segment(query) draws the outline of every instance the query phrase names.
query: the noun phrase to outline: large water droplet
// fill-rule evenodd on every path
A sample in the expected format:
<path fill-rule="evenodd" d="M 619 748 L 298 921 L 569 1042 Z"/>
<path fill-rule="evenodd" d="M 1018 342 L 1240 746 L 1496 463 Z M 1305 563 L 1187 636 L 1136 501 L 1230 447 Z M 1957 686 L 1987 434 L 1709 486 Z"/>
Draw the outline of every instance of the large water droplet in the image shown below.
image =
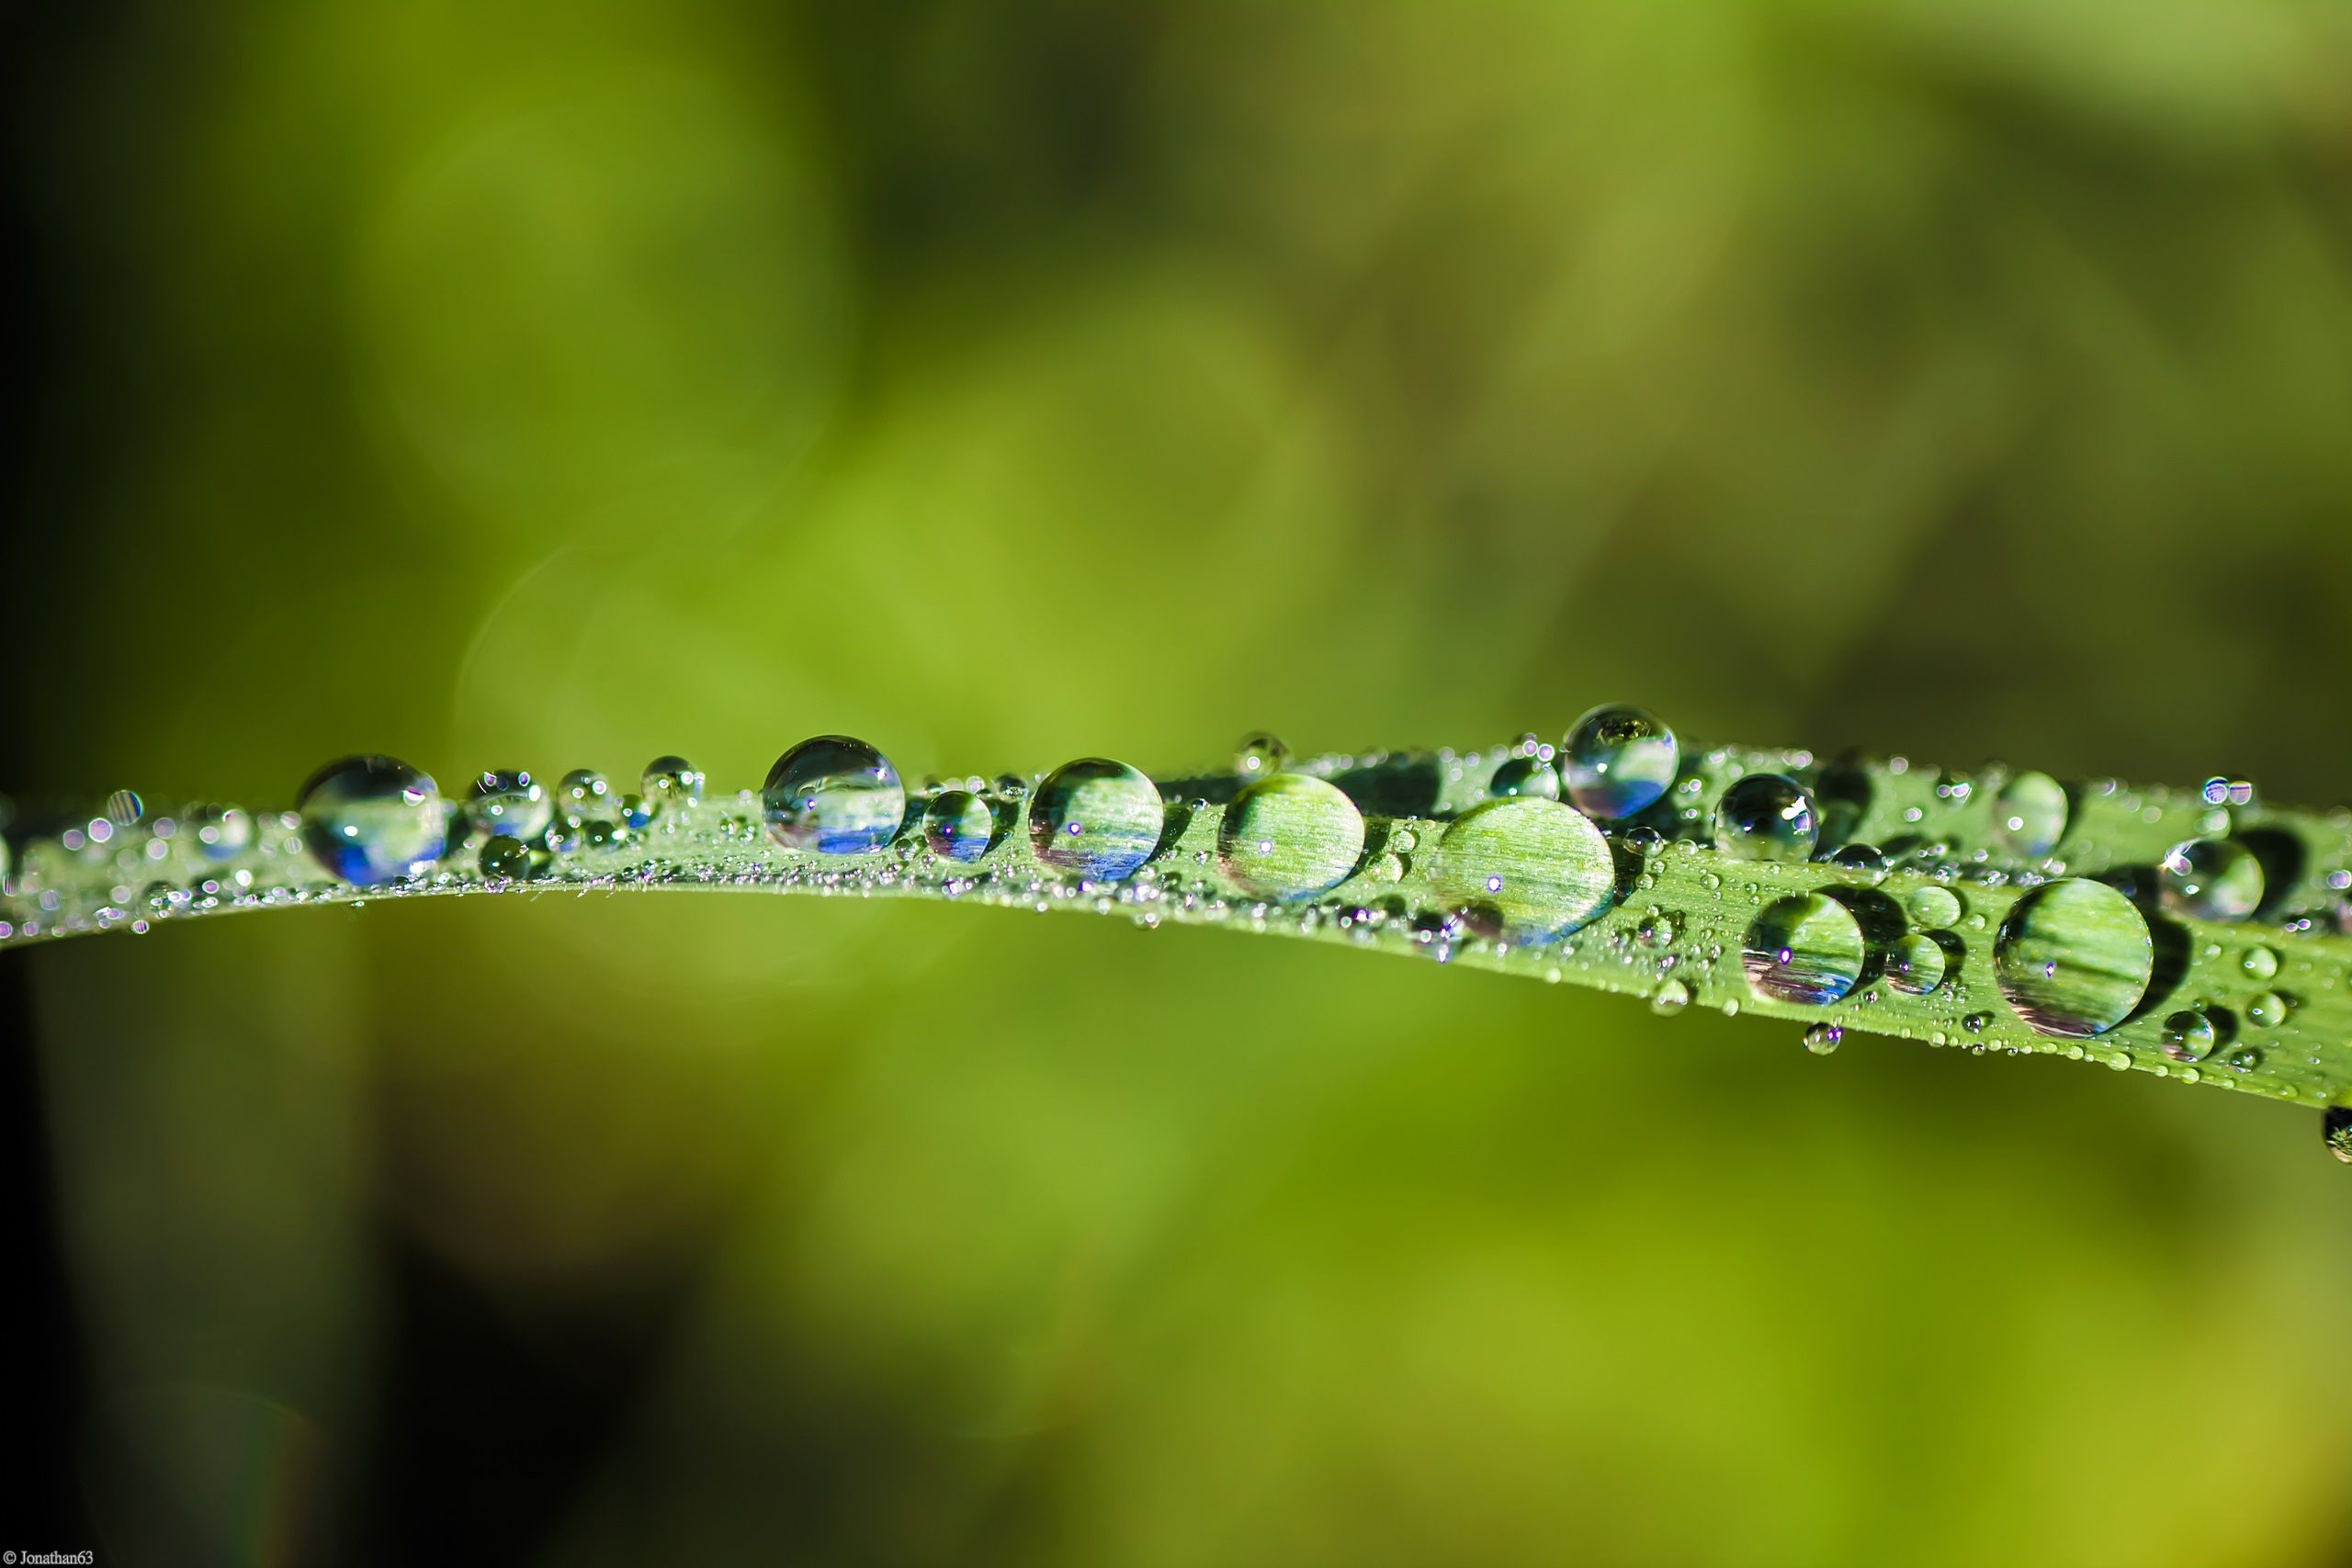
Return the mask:
<path fill-rule="evenodd" d="M 994 818 L 989 804 L 978 795 L 964 789 L 944 789 L 926 807 L 923 824 L 924 841 L 931 851 L 944 859 L 961 864 L 970 864 L 986 854 L 993 836 Z"/>
<path fill-rule="evenodd" d="M 1781 774 L 1759 773 L 1746 775 L 1726 787 L 1717 804 L 1714 840 L 1719 850 L 1737 859 L 1789 863 L 1809 861 L 1817 845 L 1818 832 L 1812 800 L 1795 781 Z"/>
<path fill-rule="evenodd" d="M 2068 1038 L 2085 1038 L 2103 1033 L 2124 1021 L 2143 998 L 2154 968 L 2153 942 L 2145 919 L 2125 896 L 2104 884 L 2078 878 L 2047 883 L 2022 897 L 2001 923 L 1994 949 L 1995 979 L 2012 1009 L 2037 1032 Z"/>
<path fill-rule="evenodd" d="M 1820 1055 L 1834 1054 L 1841 1043 L 1844 1032 L 1842 1027 L 1833 1022 L 1824 1021 L 1812 1023 L 1804 1031 L 1803 1043 L 1808 1052 Z"/>
<path fill-rule="evenodd" d="M 640 794 L 649 807 L 657 813 L 666 807 L 695 804 L 701 800 L 706 781 L 703 772 L 681 756 L 666 755 L 655 758 L 645 766 L 640 778 Z"/>
<path fill-rule="evenodd" d="M 1679 743 L 1671 728 L 1653 715 L 1631 705 L 1614 705 L 1593 708 L 1581 716 L 1567 733 L 1559 755 L 1559 767 L 1569 800 L 1580 810 L 1607 821 L 1636 814 L 1659 799 L 1673 784 L 1679 763 Z"/>
<path fill-rule="evenodd" d="M 469 826 L 486 836 L 503 835 L 527 843 L 543 838 L 554 816 L 554 802 L 526 770 L 487 770 L 474 779 L 465 810 Z"/>
<path fill-rule="evenodd" d="M 1337 886 L 1351 874 L 1364 849 L 1366 825 L 1351 797 L 1326 781 L 1303 773 L 1274 773 L 1244 786 L 1226 810 L 1217 836 L 1217 857 L 1224 874 L 1240 889 L 1259 898 L 1287 900 L 1310 897 Z"/>
<path fill-rule="evenodd" d="M 1615 868 L 1607 840 L 1590 819 L 1571 806 L 1532 796 L 1485 802 L 1446 826 L 1433 852 L 1430 879 L 1447 901 L 1486 907 L 1499 915 L 1506 939 L 1523 944 L 1553 940 L 1583 926 L 1608 908 L 1614 895 Z"/>
<path fill-rule="evenodd" d="M 803 740 L 782 755 L 770 771 L 761 795 L 769 836 L 788 849 L 834 855 L 868 853 L 889 843 L 905 822 L 906 800 L 899 773 L 876 749 L 854 738 L 830 734 Z"/>
<path fill-rule="evenodd" d="M 1761 998 L 1818 1006 L 1841 999 L 1859 980 L 1868 953 L 1859 920 L 1845 905 L 1824 895 L 1810 893 L 1785 897 L 1765 908 L 1752 922 L 1742 942 L 1742 965 L 1750 989 Z"/>
<path fill-rule="evenodd" d="M 2064 834 L 2071 810 L 2064 788 L 2046 773 L 2029 772 L 2011 777 L 1994 798 L 1992 835 L 1996 843 L 2013 856 L 2036 862 L 2050 855 Z"/>
<path fill-rule="evenodd" d="M 382 886 L 414 876 L 436 862 L 445 849 L 447 810 L 431 777 L 398 760 L 380 755 L 345 757 L 322 766 L 303 786 L 297 800 L 306 847 L 323 868 L 345 882 L 358 886 Z"/>
<path fill-rule="evenodd" d="M 1165 803 L 1150 779 L 1135 768 L 1112 760 L 1089 757 L 1064 764 L 1041 782 L 1028 804 L 1028 829 L 1034 854 L 1047 866 L 1091 880 L 1114 882 L 1127 877 L 1153 854 L 1165 826 Z"/>
<path fill-rule="evenodd" d="M 2168 912 L 2205 920 L 2232 921 L 2247 918 L 2259 907 L 2265 891 L 2265 874 L 2259 859 L 2246 847 L 2228 840 L 2199 838 L 2175 846 L 2163 860 L 2160 874 L 2161 898 Z"/>
<path fill-rule="evenodd" d="M 2290 1010 L 2290 1002 L 2278 991 L 2265 990 L 2249 998 L 2245 1005 L 2245 1016 L 2251 1023 L 2263 1028 L 2278 1028 L 2285 1022 Z"/>

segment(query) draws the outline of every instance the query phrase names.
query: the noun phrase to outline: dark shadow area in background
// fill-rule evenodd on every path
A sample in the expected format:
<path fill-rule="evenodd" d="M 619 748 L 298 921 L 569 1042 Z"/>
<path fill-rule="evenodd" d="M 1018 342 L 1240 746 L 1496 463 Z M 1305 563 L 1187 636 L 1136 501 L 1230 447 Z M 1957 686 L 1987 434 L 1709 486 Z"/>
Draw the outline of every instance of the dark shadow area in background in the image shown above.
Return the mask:
<path fill-rule="evenodd" d="M 57 1195 L 28 972 L 30 954 L 10 953 L 0 962 L 0 1182 L 5 1182 L 5 1235 L 0 1237 L 10 1311 L 6 1407 L 0 1424 L 0 1529 L 12 1551 L 99 1551 L 75 1468 L 81 1421 L 91 1405 L 91 1376 L 57 1219 Z M 53 311 L 63 262 L 47 250 L 23 155 L 8 160 L 0 198 L 0 240 L 19 280 L 0 310 L 0 351 L 8 365 L 5 453 L 6 581 L 21 586 L 42 568 L 40 536 L 27 522 L 49 513 L 60 491 L 60 457 L 50 448 L 54 419 L 38 390 L 62 384 L 65 332 Z M 1 69 L 13 149 L 39 146 L 42 101 L 36 75 L 57 50 L 74 48 L 96 19 L 75 7 L 12 16 L 12 46 Z M 20 684 L 11 680 L 6 709 L 0 713 L 0 780 L 25 777 Z"/>

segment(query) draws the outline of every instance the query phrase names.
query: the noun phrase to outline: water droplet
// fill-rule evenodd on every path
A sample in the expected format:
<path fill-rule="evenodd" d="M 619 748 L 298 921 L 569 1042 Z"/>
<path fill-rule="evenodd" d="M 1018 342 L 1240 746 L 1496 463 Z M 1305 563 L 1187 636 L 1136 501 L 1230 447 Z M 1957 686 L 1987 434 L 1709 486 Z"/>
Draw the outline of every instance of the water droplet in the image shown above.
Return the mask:
<path fill-rule="evenodd" d="M 1560 799 L 1561 784 L 1557 772 L 1554 765 L 1532 754 L 1509 758 L 1495 770 L 1488 785 L 1488 795 L 1495 798 L 1512 798 L 1526 796 L 1553 800 Z"/>
<path fill-rule="evenodd" d="M 1887 982 L 1898 990 L 1913 995 L 1924 995 L 1933 992 L 1944 982 L 1951 956 L 1935 936 L 1916 931 L 1898 940 L 1888 955 L 1886 966 Z"/>
<path fill-rule="evenodd" d="M 1608 908 L 1614 892 L 1614 864 L 1607 840 L 1589 818 L 1569 805 L 1532 797 L 1489 801 L 1472 808 L 1444 829 L 1434 852 L 1430 879 L 1446 898 L 1488 905 L 1501 916 L 1507 939 L 1521 944 L 1552 940 L 1580 928 Z"/>
<path fill-rule="evenodd" d="M 526 770 L 486 770 L 474 779 L 465 808 L 469 827 L 487 835 L 503 835 L 527 842 L 542 839 L 552 820 L 555 807 L 543 788 Z"/>
<path fill-rule="evenodd" d="M 1363 852 L 1366 824 L 1351 797 L 1327 781 L 1302 773 L 1273 773 L 1245 785 L 1227 808 L 1217 834 L 1217 857 L 1222 873 L 1238 887 L 1255 897 L 1283 901 L 1308 897 L 1339 885 L 1351 874 Z"/>
<path fill-rule="evenodd" d="M 1808 861 L 1816 848 L 1818 834 L 1813 803 L 1796 781 L 1781 774 L 1754 773 L 1728 785 L 1717 802 L 1714 840 L 1719 850 L 1736 859 L 1789 863 Z"/>
<path fill-rule="evenodd" d="M 705 773 L 683 757 L 665 754 L 648 762 L 640 776 L 640 790 L 645 800 L 656 813 L 671 806 L 693 805 L 701 801 L 705 784 Z"/>
<path fill-rule="evenodd" d="M 1883 880 L 1888 872 L 1888 861 L 1875 846 L 1862 842 L 1850 842 L 1838 848 L 1829 858 L 1831 865 L 1841 873 L 1868 886 L 1875 886 Z"/>
<path fill-rule="evenodd" d="M 321 768 L 302 787 L 297 801 L 304 843 L 314 859 L 332 874 L 355 886 L 383 886 L 415 875 L 436 862 L 445 849 L 447 810 L 431 777 L 398 760 L 378 754 L 342 758 Z"/>
<path fill-rule="evenodd" d="M 2329 1107 L 2323 1114 L 2321 1130 L 2324 1145 L 2337 1160 L 2352 1165 L 2352 1107 L 2339 1105 Z"/>
<path fill-rule="evenodd" d="M 978 795 L 965 789 L 946 789 L 933 796 L 923 814 L 923 840 L 928 848 L 942 858 L 959 864 L 970 864 L 987 853 L 994 832 L 994 816 L 987 802 Z"/>
<path fill-rule="evenodd" d="M 2234 1073 L 2245 1074 L 2251 1072 L 2259 1066 L 2264 1059 L 2260 1049 L 2251 1045 L 2244 1045 L 2230 1051 L 2225 1058 L 2226 1064 Z"/>
<path fill-rule="evenodd" d="M 528 875 L 531 861 L 530 851 L 524 842 L 511 836 L 502 833 L 492 836 L 482 846 L 479 854 L 479 864 L 481 875 L 494 881 L 516 879 Z"/>
<path fill-rule="evenodd" d="M 2267 990 L 2257 994 L 2248 1000 L 2245 1007 L 2245 1017 L 2253 1023 L 2263 1028 L 2275 1028 L 2284 1023 L 2290 1007 L 2288 999 L 2276 991 Z"/>
<path fill-rule="evenodd" d="M 1291 754 L 1287 746 L 1277 736 L 1261 731 L 1247 735 L 1237 744 L 1234 760 L 1234 772 L 1246 781 L 1257 780 L 1278 773 L 1286 766 Z"/>
<path fill-rule="evenodd" d="M 2083 879 L 2064 879 L 2042 885 L 2022 897 L 2002 922 L 1994 947 L 1994 969 L 2002 995 L 2023 1020 L 2039 1033 L 2082 1039 L 2102 1033 L 2120 1023 L 2142 1000 L 2154 971 L 2153 942 L 2145 919 L 2129 899 L 2110 886 Z"/>
<path fill-rule="evenodd" d="M 1567 733 L 1559 754 L 1559 766 L 1570 802 L 1593 818 L 1611 820 L 1636 814 L 1660 798 L 1672 784 L 1679 763 L 1679 747 L 1673 731 L 1656 716 L 1635 706 L 1615 705 L 1595 707 L 1582 716 Z"/>
<path fill-rule="evenodd" d="M 1859 979 L 1866 959 L 1865 942 L 1858 919 L 1845 905 L 1824 895 L 1808 893 L 1783 898 L 1764 908 L 1748 928 L 1743 942 L 1742 964 L 1750 989 L 1762 998 L 1818 1006 L 1841 999 Z"/>
<path fill-rule="evenodd" d="M 1165 826 L 1165 806 L 1154 784 L 1139 771 L 1113 760 L 1091 758 L 1068 762 L 1042 780 L 1028 807 L 1028 832 L 1035 858 L 1057 870 L 1095 881 L 1116 882 L 1129 875 L 1153 853 Z"/>
<path fill-rule="evenodd" d="M 141 797 L 130 789 L 117 789 L 108 795 L 104 807 L 106 821 L 117 828 L 127 828 L 139 822 L 145 814 Z"/>
<path fill-rule="evenodd" d="M 886 846 L 904 826 L 906 795 L 897 770 L 876 749 L 854 738 L 829 734 L 804 740 L 785 752 L 770 769 L 761 795 L 768 835 L 788 850 L 833 855 L 862 855 Z"/>
<path fill-rule="evenodd" d="M 2045 773 L 2029 772 L 2011 777 L 1993 799 L 1992 836 L 1998 846 L 2022 860 L 2040 861 L 2050 855 L 2063 838 L 2069 820 L 2069 801 L 2064 787 Z"/>
<path fill-rule="evenodd" d="M 2266 878 L 2260 861 L 2244 846 L 2230 840 L 2199 839 L 2177 844 L 2164 857 L 2160 875 L 2161 900 L 2168 911 L 2190 919 L 2227 921 L 2242 919 L 2254 913 L 2262 901 Z"/>
<path fill-rule="evenodd" d="M 617 796 L 617 814 L 620 827 L 632 833 L 641 831 L 651 822 L 653 808 L 641 795 L 632 792 L 626 792 Z"/>
<path fill-rule="evenodd" d="M 1655 990 L 1649 998 L 1650 1010 L 1660 1016 L 1671 1016 L 1683 1010 L 1691 1000 L 1691 991 L 1686 983 L 1678 978 L 1668 978 Z"/>
<path fill-rule="evenodd" d="M 1958 895 L 1939 885 L 1928 884 L 1914 889 L 1904 899 L 1905 911 L 1916 925 L 1929 931 L 1949 929 L 1959 921 L 1962 913 L 1962 904 Z"/>
<path fill-rule="evenodd" d="M 1841 1026 L 1826 1021 L 1813 1023 L 1805 1029 L 1802 1038 L 1805 1049 L 1814 1055 L 1826 1055 L 1835 1053 L 1842 1042 L 1844 1032 Z"/>
<path fill-rule="evenodd" d="M 203 856 L 214 862 L 231 860 L 249 850 L 254 840 L 254 823 L 247 813 L 236 807 L 207 804 L 191 807 L 187 814 L 187 825 Z"/>
<path fill-rule="evenodd" d="M 2247 976 L 2257 980 L 2267 980 L 2275 976 L 2280 964 L 2278 953 L 2267 946 L 2256 945 L 2247 949 L 2241 958 L 2241 967 Z"/>
<path fill-rule="evenodd" d="M 1635 938 L 1645 946 L 1661 950 L 1671 945 L 1679 932 L 1674 916 L 1656 908 L 1649 909 L 1635 931 Z"/>
<path fill-rule="evenodd" d="M 2161 1037 L 2161 1047 L 2166 1056 L 2177 1062 L 2192 1063 L 2201 1061 L 2211 1053 L 2218 1040 L 2217 1031 L 2210 1018 L 2201 1010 L 2183 1010 L 2170 1014 L 2164 1022 Z"/>
<path fill-rule="evenodd" d="M 583 825 L 593 820 L 609 820 L 614 807 L 608 779 L 596 770 L 582 768 L 567 773 L 560 781 L 556 792 L 557 806 L 565 820 L 574 825 Z"/>

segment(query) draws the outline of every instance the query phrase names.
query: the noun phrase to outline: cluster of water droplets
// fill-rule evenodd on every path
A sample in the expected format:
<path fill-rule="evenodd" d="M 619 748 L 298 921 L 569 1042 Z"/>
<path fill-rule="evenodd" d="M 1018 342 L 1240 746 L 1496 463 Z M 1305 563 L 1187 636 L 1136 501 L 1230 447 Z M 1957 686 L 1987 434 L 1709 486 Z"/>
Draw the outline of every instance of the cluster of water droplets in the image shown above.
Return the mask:
<path fill-rule="evenodd" d="M 816 736 L 783 752 L 758 791 L 707 800 L 703 773 L 675 755 L 654 759 L 628 791 L 584 767 L 547 784 L 519 767 L 483 770 L 451 799 L 424 773 L 387 756 L 345 757 L 317 771 L 282 815 L 204 805 L 151 820 L 137 795 L 120 790 L 89 818 L 11 841 L 0 941 L 119 926 L 229 907 L 425 891 L 487 892 L 571 884 L 777 886 L 864 895 L 911 888 L 1035 908 L 1124 908 L 1146 927 L 1170 919 L 1273 925 L 1643 992 L 1659 1013 L 1748 1005 L 1804 1017 L 1804 1045 L 1826 1055 L 1856 1025 L 1973 1049 L 2040 1050 L 2324 1098 L 2346 1075 L 2293 1027 L 2310 998 L 2342 987 L 2342 961 L 2298 950 L 2298 936 L 2352 931 L 2352 817 L 2265 813 L 2248 784 L 2217 776 L 2191 796 L 1990 768 L 1970 774 L 1724 748 L 1690 754 L 1656 715 L 1612 704 L 1586 712 L 1555 745 L 1530 734 L 1490 752 L 1375 752 L 1299 761 L 1272 735 L 1246 736 L 1224 773 L 1167 781 L 1110 758 L 1079 758 L 1038 777 L 929 779 L 911 788 L 882 750 L 851 736 Z"/>

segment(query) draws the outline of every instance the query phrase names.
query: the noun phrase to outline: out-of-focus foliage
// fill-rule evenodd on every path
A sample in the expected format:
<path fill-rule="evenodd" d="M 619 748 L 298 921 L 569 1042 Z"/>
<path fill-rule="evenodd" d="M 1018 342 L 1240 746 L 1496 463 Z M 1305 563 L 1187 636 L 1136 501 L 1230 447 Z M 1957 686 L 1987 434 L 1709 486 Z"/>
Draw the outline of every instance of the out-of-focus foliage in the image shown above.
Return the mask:
<path fill-rule="evenodd" d="M 452 781 L 482 765 L 635 767 L 675 749 L 736 788 L 803 734 L 851 728 L 920 774 L 1095 752 L 1181 766 L 1262 725 L 1309 749 L 1560 728 L 1595 700 L 1634 696 L 1687 730 L 2169 779 L 2243 771 L 2279 797 L 2340 801 L 2352 761 L 2335 697 L 2352 675 L 2352 23 L 2322 4 L 1757 4 L 200 7 L 58 24 L 25 162 L 56 378 L 36 410 L 35 530 L 11 547 L 12 626 L 68 657 L 16 679 L 23 793 L 284 797 L 326 755 L 390 750 Z M 2299 1115 L 2032 1063 L 1994 1068 L 1860 1040 L 1818 1063 L 1784 1030 L 1273 943 L 817 901 L 668 899 L 385 908 L 33 953 L 66 1230 L 107 1404 L 85 1438 L 100 1523 L 171 1558 L 363 1488 L 387 1411 L 407 1410 L 421 1274 L 557 1371 L 624 1345 L 641 1384 L 539 1526 L 545 1560 L 1210 1562 L 2334 1562 L 2352 1537 L 2341 1472 L 2352 1423 L 2329 1364 L 2352 1271 L 2343 1183 Z"/>

